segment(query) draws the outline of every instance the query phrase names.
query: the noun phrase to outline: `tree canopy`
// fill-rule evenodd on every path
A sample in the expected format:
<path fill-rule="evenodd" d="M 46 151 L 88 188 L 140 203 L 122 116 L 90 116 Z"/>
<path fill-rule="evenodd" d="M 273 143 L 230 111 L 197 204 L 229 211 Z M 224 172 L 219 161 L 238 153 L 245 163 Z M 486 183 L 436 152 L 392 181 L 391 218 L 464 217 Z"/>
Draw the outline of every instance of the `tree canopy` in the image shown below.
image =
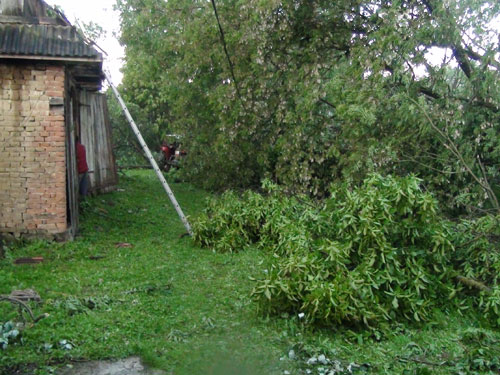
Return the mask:
<path fill-rule="evenodd" d="M 183 173 L 194 182 L 211 189 L 256 187 L 264 177 L 286 186 L 289 192 L 305 193 L 318 198 L 326 196 L 331 183 L 340 179 L 359 183 L 370 173 L 402 175 L 414 174 L 423 179 L 426 188 L 436 195 L 448 212 L 455 214 L 480 210 L 498 209 L 500 146 L 499 38 L 500 2 L 485 0 L 396 0 L 392 1 L 262 0 L 215 0 L 211 2 L 195 0 L 117 0 L 117 6 L 121 13 L 122 41 L 126 47 L 123 90 L 128 101 L 134 104 L 158 143 L 165 134 L 172 132 L 182 135 L 188 155 Z"/>

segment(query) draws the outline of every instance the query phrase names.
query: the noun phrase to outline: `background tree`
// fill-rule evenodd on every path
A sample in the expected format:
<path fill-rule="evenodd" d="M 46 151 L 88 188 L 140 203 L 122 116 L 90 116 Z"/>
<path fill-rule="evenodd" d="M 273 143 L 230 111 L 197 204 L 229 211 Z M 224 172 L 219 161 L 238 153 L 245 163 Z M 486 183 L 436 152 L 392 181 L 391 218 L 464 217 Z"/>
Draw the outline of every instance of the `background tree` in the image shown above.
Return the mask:
<path fill-rule="evenodd" d="M 184 174 L 206 188 L 255 187 L 264 176 L 286 186 L 291 191 L 324 197 L 333 181 L 345 178 L 359 183 L 370 172 L 419 175 L 452 214 L 479 209 L 498 209 L 497 194 L 499 161 L 499 86 L 498 29 L 492 21 L 499 18 L 499 3 L 487 0 L 449 1 L 291 1 L 250 1 L 118 0 L 117 6 L 122 16 L 122 42 L 127 46 L 124 86 L 130 102 L 137 104 L 158 142 L 167 131 L 181 134 L 189 154 Z"/>

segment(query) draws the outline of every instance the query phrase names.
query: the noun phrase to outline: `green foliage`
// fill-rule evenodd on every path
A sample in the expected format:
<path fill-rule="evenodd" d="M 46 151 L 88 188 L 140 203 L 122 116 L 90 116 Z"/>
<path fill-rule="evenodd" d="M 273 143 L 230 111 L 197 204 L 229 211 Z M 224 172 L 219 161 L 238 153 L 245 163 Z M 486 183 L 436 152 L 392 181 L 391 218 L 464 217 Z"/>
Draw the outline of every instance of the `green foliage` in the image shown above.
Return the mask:
<path fill-rule="evenodd" d="M 469 373 L 477 371 L 492 371 L 489 373 L 492 373 L 500 371 L 500 342 L 497 337 L 496 337 L 489 332 L 481 329 L 469 329 L 462 334 L 460 338 L 461 344 L 468 349 L 465 354 L 465 356 L 458 361 L 456 366 L 459 373 Z"/>
<path fill-rule="evenodd" d="M 252 244 L 258 243 L 265 248 L 271 243 L 287 237 L 288 233 L 280 234 L 280 229 L 289 229 L 293 222 L 298 221 L 306 208 L 298 198 L 290 198 L 281 193 L 273 183 L 265 181 L 263 186 L 269 194 L 265 199 L 262 195 L 249 190 L 240 195 L 230 191 L 226 192 L 218 199 L 213 198 L 209 200 L 202 216 L 193 222 L 194 241 L 201 246 L 213 247 L 220 252 L 237 252 Z M 307 198 L 303 197 L 304 203 Z"/>
<path fill-rule="evenodd" d="M 56 309 L 67 310 L 69 315 L 74 315 L 80 313 L 87 313 L 91 310 L 104 308 L 108 307 L 111 302 L 110 298 L 108 296 L 96 297 L 87 297 L 79 298 L 71 296 L 63 300 L 56 300 L 53 304 Z"/>
<path fill-rule="evenodd" d="M 460 270 L 462 270 L 462 275 L 476 281 L 481 282 L 484 286 L 479 292 L 479 304 L 486 318 L 493 320 L 500 327 L 500 216 L 487 215 L 475 221 L 467 220 L 462 221 L 458 227 L 456 232 L 454 241 L 457 245 L 457 250 L 455 260 Z M 471 291 L 470 287 L 464 285 L 461 289 L 464 289 L 470 293 L 478 294 L 478 290 Z"/>
<path fill-rule="evenodd" d="M 500 12 L 500 3 L 489 0 L 434 2 L 419 0 L 360 2 L 318 0 L 305 2 L 252 0 L 243 2 L 221 0 L 216 2 L 236 80 L 233 81 L 210 1 L 120 0 L 117 5 L 122 17 L 122 41 L 127 47 L 123 86 L 126 98 L 137 107 L 137 115 L 147 119 L 143 126 L 159 140 L 166 129 L 182 135 L 189 152 L 183 172 L 191 181 L 210 189 L 257 187 L 263 178 L 271 178 L 292 191 L 322 198 L 327 196 L 332 182 L 348 178 L 358 184 L 373 172 L 403 176 L 414 174 L 423 179 L 447 213 L 454 215 L 498 206 L 493 195 L 498 194 L 500 149 L 500 87 L 496 24 L 491 22 Z M 486 192 L 489 184 L 496 193 Z"/>
<path fill-rule="evenodd" d="M 117 164 L 120 166 L 129 166 L 148 165 L 148 161 L 145 157 L 141 147 L 132 131 L 128 122 L 123 113 L 120 105 L 114 96 L 110 88 L 106 93 L 108 102 L 109 112 L 113 136 L 113 149 Z M 147 121 L 144 116 L 140 116 L 137 106 L 132 103 L 128 103 L 128 108 L 135 120 L 146 142 L 153 152 L 159 149 L 161 140 L 152 135 L 153 129 L 149 126 L 144 125 Z"/>
<path fill-rule="evenodd" d="M 168 373 L 185 374 L 207 374 L 219 358 L 230 358 L 235 363 L 247 364 L 259 374 L 283 374 L 279 357 L 287 346 L 279 340 L 282 323 L 275 327 L 258 318 L 249 297 L 253 285 L 246 274 L 256 268 L 261 258 L 259 253 L 245 252 L 231 259 L 224 255 L 215 255 L 193 245 L 189 239 L 181 237 L 185 230 L 156 176 L 152 170 L 132 170 L 121 177 L 118 191 L 89 198 L 85 210 L 80 214 L 80 233 L 73 242 L 59 243 L 40 241 L 11 247 L 12 258 L 0 260 L 0 285 L 0 294 L 8 294 L 14 290 L 33 288 L 40 294 L 44 304 L 30 304 L 35 316 L 48 313 L 47 317 L 23 330 L 23 345 L 9 345 L 5 351 L 0 350 L 0 374 L 49 374 L 51 367 L 62 367 L 75 361 L 141 356 L 147 363 Z M 170 183 L 176 197 L 186 215 L 196 215 L 201 211 L 206 193 L 186 184 Z M 7 302 L 1 302 L 0 317 L 5 321 L 19 319 L 17 309 Z M 13 265 L 14 258 L 42 256 L 45 262 L 35 265 Z M 129 242 L 133 247 L 121 248 L 115 244 Z"/>
<path fill-rule="evenodd" d="M 20 333 L 19 329 L 17 329 L 15 324 L 10 321 L 3 324 L 0 324 L 0 349 L 5 350 L 6 350 L 9 344 L 11 344 L 20 338 Z"/>
<path fill-rule="evenodd" d="M 488 370 L 465 370 L 476 358 L 491 364 L 498 356 L 499 331 L 477 326 L 481 323 L 472 310 L 461 314 L 451 310 L 436 313 L 432 321 L 417 326 L 398 324 L 381 337 L 379 330 L 351 330 L 347 327 L 318 329 L 296 315 L 285 314 L 271 318 L 263 318 L 249 297 L 255 284 L 249 279 L 278 260 L 253 247 L 241 252 L 216 254 L 192 245 L 189 239 L 178 237 L 185 231 L 153 171 L 128 171 L 120 180 L 119 191 L 90 198 L 80 218 L 80 233 L 73 242 L 61 243 L 43 242 L 23 243 L 10 247 L 8 259 L 0 260 L 0 286 L 0 295 L 27 288 L 35 289 L 45 302 L 31 305 L 35 316 L 47 312 L 49 316 L 22 330 L 23 341 L 0 351 L 0 374 L 51 374 L 72 363 L 81 361 L 139 356 L 149 365 L 176 374 L 239 374 L 244 373 L 270 375 L 319 373 L 321 367 L 333 370 L 338 361 L 345 370 L 353 363 L 363 367 L 352 366 L 354 373 L 399 375 L 405 373 L 413 374 L 429 370 L 436 375 L 445 375 L 465 373 L 489 374 Z M 267 194 L 275 197 L 274 210 L 282 209 L 294 218 L 302 218 L 304 210 L 310 209 L 310 216 L 302 219 L 303 226 L 321 215 L 321 210 L 310 207 L 314 203 L 302 197 L 284 198 L 276 191 Z M 185 213 L 193 217 L 200 213 L 207 194 L 186 184 L 172 183 L 172 188 Z M 75 298 L 84 305 L 86 295 L 95 300 L 109 296 L 110 302 L 93 309 L 82 307 L 83 313 L 70 315 L 65 302 Z M 5 321 L 19 319 L 10 303 L 0 303 L 0 316 Z M 14 258 L 44 256 L 45 262 L 35 265 L 13 265 Z M 286 231 L 286 221 L 276 214 L 273 236 L 280 239 L 280 230 Z M 461 340 L 469 329 L 484 331 L 486 339 Z M 332 361 L 331 366 L 306 364 L 308 360 L 322 354 Z M 131 242 L 132 248 L 115 247 L 117 242 Z M 294 214 L 290 202 L 303 205 Z M 289 358 L 290 349 L 295 350 L 296 359 Z M 268 197 L 254 197 L 265 202 Z M 439 365 L 426 365 L 424 361 Z"/>
<path fill-rule="evenodd" d="M 335 185 L 321 208 L 317 208 L 305 197 L 287 197 L 274 186 L 267 184 L 272 189 L 267 197 L 248 191 L 239 198 L 233 193 L 225 193 L 219 201 L 212 201 L 194 225 L 195 239 L 200 245 L 210 246 L 219 251 L 238 251 L 253 243 L 273 255 L 263 275 L 257 277 L 253 295 L 266 313 L 279 314 L 285 312 L 295 314 L 304 313 L 308 321 L 324 324 L 348 324 L 371 326 L 398 321 L 418 322 L 428 320 L 436 308 L 460 308 L 471 304 L 477 307 L 489 318 L 498 319 L 498 306 L 497 285 L 499 256 L 478 248 L 478 244 L 471 248 L 456 250 L 452 240 L 460 246 L 458 238 L 466 242 L 467 236 L 459 236 L 457 230 L 440 216 L 436 200 L 419 187 L 422 181 L 415 177 L 384 177 L 374 174 L 365 180 L 361 186 Z M 457 275 L 484 281 L 493 287 L 493 292 L 470 293 L 470 300 L 456 280 Z M 474 231 L 491 229 L 492 222 L 476 223 Z"/>
<path fill-rule="evenodd" d="M 10 283 L 14 280 L 14 277 L 13 272 L 0 269 L 0 285 L 6 285 Z M 7 291 L 1 290 L 0 291 L 2 293 L 6 292 Z"/>
<path fill-rule="evenodd" d="M 92 21 L 88 22 L 85 22 L 81 21 L 81 26 L 79 21 L 77 19 L 76 23 L 78 27 L 81 34 L 82 34 L 91 41 L 96 42 L 101 39 L 102 39 L 106 36 L 106 32 L 101 25 L 98 24 Z"/>

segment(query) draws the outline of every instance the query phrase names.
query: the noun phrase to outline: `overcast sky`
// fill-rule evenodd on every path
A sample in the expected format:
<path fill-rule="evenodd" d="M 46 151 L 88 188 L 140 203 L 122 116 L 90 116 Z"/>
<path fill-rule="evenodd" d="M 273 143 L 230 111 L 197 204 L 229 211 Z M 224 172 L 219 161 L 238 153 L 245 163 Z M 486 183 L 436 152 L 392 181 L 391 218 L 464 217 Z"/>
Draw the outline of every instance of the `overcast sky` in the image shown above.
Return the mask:
<path fill-rule="evenodd" d="M 121 82 L 122 76 L 120 70 L 124 55 L 124 49 L 120 45 L 114 35 L 119 33 L 119 12 L 112 10 L 116 0 L 87 0 L 83 1 L 67 0 L 45 0 L 50 6 L 58 5 L 63 11 L 69 21 L 75 24 L 75 18 L 87 23 L 92 21 L 100 25 L 107 33 L 104 39 L 97 41 L 97 43 L 103 50 L 107 52 L 108 56 L 104 56 L 105 60 L 104 66 L 110 71 L 114 84 L 117 85 Z"/>

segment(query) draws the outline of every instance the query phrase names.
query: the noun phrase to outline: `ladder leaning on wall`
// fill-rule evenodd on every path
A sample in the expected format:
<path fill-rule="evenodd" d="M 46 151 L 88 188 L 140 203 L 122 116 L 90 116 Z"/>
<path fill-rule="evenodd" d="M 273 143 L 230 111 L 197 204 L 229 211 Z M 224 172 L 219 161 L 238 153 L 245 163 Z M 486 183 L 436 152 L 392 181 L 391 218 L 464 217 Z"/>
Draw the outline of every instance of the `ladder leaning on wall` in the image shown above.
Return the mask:
<path fill-rule="evenodd" d="M 162 184 L 171 202 L 176 210 L 178 215 L 182 221 L 189 235 L 192 236 L 193 234 L 191 227 L 188 221 L 176 199 L 170 187 L 164 177 L 142 136 L 137 126 L 129 112 L 122 98 L 117 89 L 113 84 L 110 77 L 109 72 L 104 72 L 106 78 L 116 97 L 122 108 L 123 112 L 127 119 L 142 148 L 146 155 L 157 176 Z"/>

